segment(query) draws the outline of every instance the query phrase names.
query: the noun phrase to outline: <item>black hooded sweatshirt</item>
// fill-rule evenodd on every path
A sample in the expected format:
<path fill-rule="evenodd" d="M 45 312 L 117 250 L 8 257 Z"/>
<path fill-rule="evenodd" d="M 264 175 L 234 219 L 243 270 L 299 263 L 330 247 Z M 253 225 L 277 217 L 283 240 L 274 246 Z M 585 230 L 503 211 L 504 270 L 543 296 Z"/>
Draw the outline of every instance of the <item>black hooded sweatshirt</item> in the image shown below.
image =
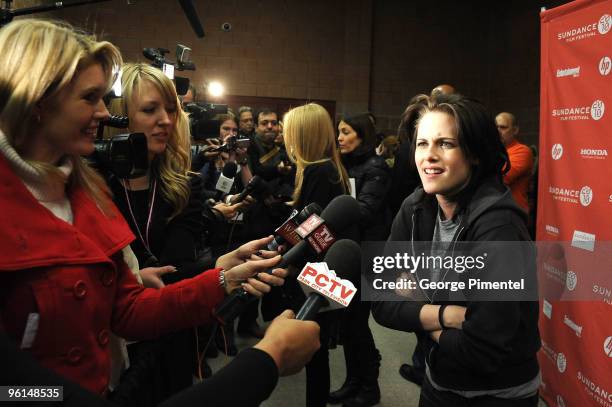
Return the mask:
<path fill-rule="evenodd" d="M 481 302 L 471 301 L 456 304 L 468 307 L 462 329 L 445 329 L 439 339 L 439 344 L 433 341 L 420 323 L 419 313 L 425 302 L 407 301 L 396 302 L 374 302 L 372 312 L 376 322 L 391 329 L 417 333 L 420 339 L 425 341 L 426 357 L 432 380 L 442 387 L 457 390 L 493 390 L 518 386 L 531 380 L 540 372 L 536 356 L 541 344 L 538 328 L 538 302 Z M 494 179 L 487 179 L 478 186 L 461 212 L 461 221 L 453 240 L 459 242 L 512 241 L 530 241 L 524 212 L 514 203 L 509 189 Z M 432 241 L 438 208 L 436 196 L 426 194 L 421 186 L 404 201 L 393 223 L 389 241 Z M 505 253 L 501 250 L 489 257 L 488 264 L 500 264 L 494 261 L 516 261 L 516 253 Z M 434 305 L 443 302 L 433 297 Z M 516 270 L 517 275 L 526 270 Z M 508 279 L 518 279 L 516 275 Z"/>

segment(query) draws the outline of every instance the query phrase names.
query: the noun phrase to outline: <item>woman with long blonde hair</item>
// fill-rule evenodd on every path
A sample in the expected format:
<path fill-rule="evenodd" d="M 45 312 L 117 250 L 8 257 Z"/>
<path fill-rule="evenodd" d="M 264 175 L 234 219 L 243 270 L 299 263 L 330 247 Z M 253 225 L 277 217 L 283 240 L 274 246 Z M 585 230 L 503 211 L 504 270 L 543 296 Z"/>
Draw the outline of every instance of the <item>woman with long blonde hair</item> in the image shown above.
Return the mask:
<path fill-rule="evenodd" d="M 110 199 L 103 181 L 80 157 L 92 154 L 99 123 L 110 117 L 102 98 L 110 88 L 114 72 L 122 62 L 118 49 L 109 42 L 100 42 L 66 24 L 22 18 L 0 29 L 0 193 L 0 240 L 3 246 L 0 252 L 0 324 L 3 332 L 45 367 L 100 395 L 108 394 L 110 366 L 109 332 L 133 339 L 145 339 L 210 321 L 210 313 L 226 294 L 242 286 L 256 296 L 269 290 L 268 284 L 281 285 L 282 270 L 275 270 L 276 277 L 267 274 L 257 281 L 249 277 L 276 264 L 280 258 L 245 262 L 248 257 L 271 240 L 266 239 L 223 256 L 217 262 L 218 268 L 160 290 L 146 289 L 140 286 L 125 261 L 126 247 L 135 237 Z"/>
<path fill-rule="evenodd" d="M 347 173 L 341 162 L 335 139 L 335 132 L 329 113 L 320 105 L 312 103 L 291 109 L 284 117 L 284 138 L 288 154 L 291 160 L 296 163 L 296 182 L 294 194 L 294 209 L 300 211 L 306 206 L 315 202 L 323 209 L 337 196 L 348 193 L 349 189 Z M 321 329 L 321 347 L 306 366 L 306 406 L 311 407 L 326 406 L 330 385 L 329 357 L 328 346 L 331 335 L 331 328 L 336 318 L 336 313 L 328 312 L 316 316 Z M 285 283 L 285 292 L 290 301 L 289 306 L 297 311 L 306 299 L 294 279 Z"/>

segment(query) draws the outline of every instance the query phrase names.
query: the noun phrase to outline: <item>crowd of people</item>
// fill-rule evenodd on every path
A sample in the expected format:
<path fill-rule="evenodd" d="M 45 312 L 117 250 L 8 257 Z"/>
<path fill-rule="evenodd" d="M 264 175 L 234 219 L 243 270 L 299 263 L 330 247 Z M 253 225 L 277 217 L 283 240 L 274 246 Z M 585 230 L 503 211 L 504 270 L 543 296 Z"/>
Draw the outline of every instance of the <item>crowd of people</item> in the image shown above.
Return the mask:
<path fill-rule="evenodd" d="M 396 134 L 378 134 L 375 115 L 366 112 L 343 115 L 336 123 L 324 107 L 312 102 L 285 112 L 245 106 L 212 116 L 218 134 L 196 134 L 184 106 L 198 101 L 195 87 L 179 96 L 173 82 L 161 70 L 144 63 L 124 63 L 118 48 L 63 23 L 28 19 L 13 22 L 0 29 L 0 233 L 5 246 L 0 257 L 0 351 L 2 384 L 55 384 L 64 386 L 64 399 L 74 405 L 258 405 L 271 394 L 279 377 L 306 368 L 306 406 L 315 407 L 338 403 L 348 407 L 373 406 L 380 402 L 379 374 L 382 349 L 378 349 L 368 323 L 371 314 L 383 327 L 416 333 L 418 343 L 411 362 L 399 370 L 404 377 L 422 386 L 420 406 L 462 405 L 468 399 L 485 406 L 536 406 L 540 378 L 536 355 L 539 345 L 537 302 L 453 302 L 441 295 L 398 302 L 369 302 L 356 297 L 346 310 L 319 313 L 313 322 L 293 319 L 306 298 L 288 267 L 278 268 L 282 252 L 268 248 L 276 228 L 292 214 L 315 202 L 323 209 L 337 196 L 350 195 L 359 203 L 359 218 L 349 236 L 356 241 L 427 241 L 443 252 L 457 241 L 530 241 L 528 225 L 534 211 L 529 198 L 535 166 L 532 151 L 518 141 L 518 119 L 506 111 L 493 118 L 484 106 L 444 84 L 409 101 Z M 128 133 L 142 133 L 146 139 L 147 173 L 133 178 L 121 178 L 110 168 L 93 169 L 84 157 L 93 155 L 97 133 L 110 114 L 128 117 Z M 219 324 L 213 312 L 238 289 L 255 297 L 236 318 Z M 342 345 L 347 376 L 339 389 L 330 389 L 329 348 Z M 236 359 L 214 374 L 206 361 L 220 351 Z M 238 350 L 233 331 L 260 339 L 253 348 Z M 122 97 L 104 100 L 120 69 Z M 105 128 L 106 139 L 126 131 Z M 258 325 L 260 312 L 268 327 Z"/>

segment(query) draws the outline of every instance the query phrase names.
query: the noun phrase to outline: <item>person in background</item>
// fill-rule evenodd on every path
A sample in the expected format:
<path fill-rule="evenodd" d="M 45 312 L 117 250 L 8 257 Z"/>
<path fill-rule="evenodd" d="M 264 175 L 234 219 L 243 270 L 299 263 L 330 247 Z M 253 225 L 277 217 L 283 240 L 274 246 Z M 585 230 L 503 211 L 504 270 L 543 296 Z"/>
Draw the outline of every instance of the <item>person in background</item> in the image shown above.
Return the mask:
<path fill-rule="evenodd" d="M 255 126 L 254 117 L 254 113 L 252 108 L 248 106 L 242 106 L 238 108 L 238 113 L 239 135 L 242 137 L 248 137 L 252 142 L 254 138 Z"/>
<path fill-rule="evenodd" d="M 381 156 L 385 161 L 390 169 L 394 168 L 395 163 L 395 156 L 399 148 L 399 140 L 397 136 L 393 135 L 389 135 L 384 137 L 379 145 L 376 150 L 377 155 Z"/>
<path fill-rule="evenodd" d="M 289 157 L 297 167 L 293 208 L 299 212 L 306 206 L 315 202 L 323 209 L 336 197 L 349 192 L 348 176 L 341 162 L 335 139 L 335 133 L 329 113 L 320 105 L 312 103 L 291 109 L 284 117 L 284 138 Z M 329 356 L 328 347 L 332 335 L 331 328 L 337 317 L 336 312 L 328 312 L 317 315 L 317 321 L 321 327 L 321 347 L 306 366 L 306 407 L 326 407 L 330 386 Z M 288 306 L 297 312 L 306 298 L 294 279 L 287 282 L 285 293 L 289 301 Z M 281 305 L 282 298 L 269 297 L 278 301 L 277 306 Z"/>
<path fill-rule="evenodd" d="M 138 264 L 129 244 L 135 239 L 127 223 L 113 203 L 103 178 L 92 169 L 82 157 L 94 153 L 94 142 L 99 124 L 110 116 L 103 100 L 113 81 L 113 74 L 123 62 L 118 49 L 109 42 L 100 42 L 64 23 L 21 18 L 0 29 L 0 139 L 0 239 L 5 247 L 0 253 L 0 326 L 13 343 L 17 343 L 41 365 L 101 396 L 108 395 L 111 358 L 109 344 L 111 332 L 129 339 L 144 340 L 211 321 L 211 312 L 227 294 L 240 287 L 258 297 L 269 291 L 271 285 L 283 285 L 286 270 L 275 269 L 272 274 L 263 273 L 281 260 L 274 252 L 266 252 L 265 259 L 251 260 L 253 255 L 265 247 L 272 237 L 253 242 L 219 258 L 214 268 L 196 276 L 159 289 L 144 288 L 137 282 Z M 162 117 L 169 116 L 164 104 Z"/>
<path fill-rule="evenodd" d="M 528 195 L 534 164 L 534 156 L 530 148 L 524 144 L 520 143 L 516 138 L 519 132 L 519 125 L 517 119 L 512 113 L 506 112 L 502 112 L 497 115 L 495 119 L 497 128 L 501 139 L 508 152 L 510 163 L 510 169 L 504 176 L 504 183 L 510 188 L 513 197 L 519 206 L 529 214 L 529 204 Z"/>
<path fill-rule="evenodd" d="M 355 189 L 352 193 L 359 203 L 360 213 L 359 225 L 360 237 L 359 241 L 385 241 L 388 235 L 391 218 L 385 200 L 390 184 L 390 170 L 384 159 L 376 154 L 377 141 L 375 128 L 369 114 L 361 114 L 342 118 L 338 126 L 338 143 L 342 162 Z M 377 349 L 368 323 L 370 314 L 370 302 L 362 302 L 359 298 L 355 298 L 344 313 L 341 333 L 347 374 L 343 387 L 329 394 L 329 401 L 334 404 L 342 402 L 345 407 L 360 407 L 373 406 L 380 401 L 380 389 L 378 383 L 380 355 Z M 359 280 L 354 282 L 358 290 L 362 289 Z"/>

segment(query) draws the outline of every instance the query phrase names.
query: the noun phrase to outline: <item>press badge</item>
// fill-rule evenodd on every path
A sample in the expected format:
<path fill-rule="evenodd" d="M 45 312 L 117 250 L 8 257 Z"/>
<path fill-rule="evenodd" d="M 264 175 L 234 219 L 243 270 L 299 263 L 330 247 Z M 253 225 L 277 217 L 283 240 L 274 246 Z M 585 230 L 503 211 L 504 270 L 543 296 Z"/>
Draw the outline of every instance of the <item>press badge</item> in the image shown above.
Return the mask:
<path fill-rule="evenodd" d="M 28 316 L 25 329 L 20 348 L 23 349 L 30 349 L 36 337 L 39 325 L 39 321 L 40 315 L 37 313 L 30 313 Z"/>

